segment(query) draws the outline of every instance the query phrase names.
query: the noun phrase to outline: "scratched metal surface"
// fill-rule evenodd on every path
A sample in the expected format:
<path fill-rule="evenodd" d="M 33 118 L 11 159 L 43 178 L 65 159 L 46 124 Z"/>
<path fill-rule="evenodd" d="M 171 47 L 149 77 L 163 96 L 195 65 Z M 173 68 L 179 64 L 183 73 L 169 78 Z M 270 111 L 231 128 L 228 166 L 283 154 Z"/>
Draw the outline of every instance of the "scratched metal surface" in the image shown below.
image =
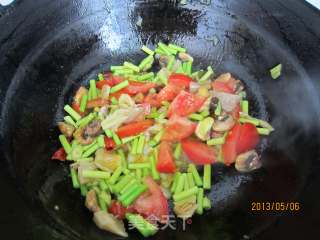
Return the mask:
<path fill-rule="evenodd" d="M 69 100 L 76 88 L 100 71 L 125 60 L 139 61 L 144 57 L 139 49 L 142 44 L 152 46 L 160 40 L 179 43 L 187 47 L 200 68 L 212 64 L 218 74 L 229 70 L 247 85 L 254 115 L 269 120 L 277 130 L 268 140 L 264 140 L 261 148 L 264 168 L 251 174 L 239 174 L 233 169 L 218 165 L 214 167 L 213 176 L 214 184 L 209 194 L 214 208 L 202 217 L 196 216 L 186 231 L 181 231 L 181 224 L 176 231 L 169 230 L 161 231 L 152 239 L 241 239 L 245 235 L 257 240 L 270 235 L 274 239 L 281 239 L 281 228 L 279 228 L 279 238 L 275 237 L 273 230 L 286 218 L 280 214 L 255 214 L 250 211 L 250 202 L 256 200 L 301 200 L 302 191 L 311 191 L 305 186 L 315 175 L 310 169 L 318 169 L 319 149 L 317 130 L 319 126 L 319 94 L 313 77 L 320 65 L 319 55 L 320 49 L 319 14 L 306 4 L 291 0 L 292 6 L 286 6 L 287 1 L 245 1 L 219 0 L 208 6 L 200 4 L 196 1 L 186 6 L 169 5 L 166 1 L 132 1 L 128 0 L 106 1 L 18 1 L 0 12 L 0 32 L 1 136 L 3 157 L 1 165 L 6 173 L 12 176 L 11 181 L 6 177 L 2 187 L 14 199 L 13 206 L 7 202 L 8 208 L 3 210 L 8 221 L 2 221 L 5 233 L 15 234 L 22 239 L 71 239 L 118 239 L 112 235 L 98 230 L 91 221 L 91 216 L 84 206 L 79 193 L 71 188 L 67 165 L 49 161 L 50 154 L 58 147 L 56 123 L 62 116 L 64 103 Z M 279 62 L 284 64 L 284 72 L 280 82 L 271 80 L 267 70 Z M 9 231 L 14 227 L 14 219 L 20 215 L 24 217 L 15 223 L 24 230 L 20 232 Z M 139 234 L 132 232 L 129 239 L 140 239 Z M 294 218 L 305 220 L 305 214 L 300 212 Z M 309 14 L 299 15 L 301 7 Z M 141 27 L 135 24 L 140 17 L 142 21 Z M 298 239 L 299 234 L 292 234 L 291 239 Z M 59 205 L 59 211 L 54 210 L 54 205 Z M 218 42 L 214 44 L 212 38 L 217 38 Z"/>

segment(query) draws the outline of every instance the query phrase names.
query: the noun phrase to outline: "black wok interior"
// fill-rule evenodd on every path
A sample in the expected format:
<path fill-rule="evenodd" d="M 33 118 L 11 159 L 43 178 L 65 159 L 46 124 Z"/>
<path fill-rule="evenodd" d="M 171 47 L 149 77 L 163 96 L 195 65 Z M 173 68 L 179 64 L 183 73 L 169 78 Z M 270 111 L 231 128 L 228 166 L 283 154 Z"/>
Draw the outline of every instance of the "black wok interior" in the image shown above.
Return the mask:
<path fill-rule="evenodd" d="M 320 66 L 320 31 L 314 26 L 320 26 L 320 13 L 302 1 L 292 1 L 292 6 L 287 6 L 287 1 L 272 1 L 218 0 L 207 6 L 195 1 L 186 6 L 178 6 L 166 1 L 99 0 L 85 1 L 38 1 L 27 0 L 16 2 L 7 9 L 0 9 L 0 47 L 1 145 L 3 155 L 0 165 L 4 174 L 3 187 L 4 194 L 11 196 L 5 203 L 14 207 L 2 208 L 7 217 L 3 224 L 6 233 L 15 226 L 24 230 L 13 234 L 28 239 L 119 239 L 114 235 L 98 230 L 91 220 L 92 216 L 85 208 L 80 193 L 72 188 L 67 164 L 49 160 L 51 155 L 59 146 L 56 122 L 62 119 L 64 103 L 69 101 L 77 88 L 111 65 L 117 65 L 128 59 L 134 62 L 140 61 L 144 56 L 140 49 L 144 43 L 152 47 L 159 41 L 172 42 L 186 46 L 200 69 L 212 64 L 217 74 L 229 71 L 246 84 L 254 116 L 270 121 L 276 130 L 269 138 L 263 140 L 261 145 L 263 168 L 250 174 L 240 174 L 234 169 L 218 165 L 214 167 L 213 186 L 209 194 L 213 207 L 208 213 L 193 218 L 193 222 L 183 231 L 180 221 L 176 230 L 161 231 L 152 239 L 242 239 L 248 236 L 254 239 L 278 239 L 289 234 L 287 225 L 279 227 L 287 217 L 313 222 L 311 214 L 306 210 L 295 213 L 256 213 L 251 211 L 251 201 L 304 201 L 310 189 L 310 182 L 316 183 L 315 170 L 319 169 L 319 125 L 320 107 L 318 86 L 314 77 Z M 283 75 L 275 81 L 271 78 L 268 70 L 279 63 L 283 64 Z M 132 232 L 129 239 L 142 239 L 138 233 Z M 143 21 L 140 27 L 136 23 L 140 17 Z M 291 239 L 297 239 L 298 235 L 292 235 Z M 60 206 L 58 211 L 53 206 Z"/>

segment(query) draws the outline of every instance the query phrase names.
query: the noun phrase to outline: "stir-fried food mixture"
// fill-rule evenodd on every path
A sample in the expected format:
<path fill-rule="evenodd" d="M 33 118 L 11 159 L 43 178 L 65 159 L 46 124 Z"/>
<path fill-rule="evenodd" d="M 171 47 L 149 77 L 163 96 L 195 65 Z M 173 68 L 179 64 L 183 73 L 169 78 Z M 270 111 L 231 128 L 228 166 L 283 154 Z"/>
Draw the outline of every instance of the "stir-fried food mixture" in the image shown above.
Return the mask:
<path fill-rule="evenodd" d="M 148 56 L 137 65 L 126 61 L 120 66 L 110 66 L 110 72 L 100 73 L 97 80 L 90 80 L 88 86 L 82 86 L 76 91 L 72 104 L 64 106 L 66 114 L 63 121 L 57 123 L 61 133 L 59 137 L 62 146 L 51 158 L 70 162 L 70 173 L 73 187 L 80 190 L 85 199 L 85 205 L 93 214 L 93 220 L 99 228 L 124 237 L 128 236 L 125 228 L 124 221 L 132 225 L 145 237 L 155 234 L 161 224 L 166 224 L 169 218 L 169 201 L 173 202 L 173 211 L 177 217 L 185 219 L 197 214 L 202 214 L 211 208 L 211 200 L 206 196 L 212 185 L 212 164 L 219 162 L 231 167 L 235 166 L 239 172 L 249 172 L 261 167 L 260 157 L 255 149 L 259 142 L 261 135 L 269 135 L 274 129 L 265 121 L 250 116 L 249 106 L 244 85 L 228 72 L 216 77 L 211 66 L 205 70 L 193 71 L 193 57 L 188 54 L 185 48 L 172 44 L 159 43 L 154 51 L 143 45 L 142 49 Z"/>

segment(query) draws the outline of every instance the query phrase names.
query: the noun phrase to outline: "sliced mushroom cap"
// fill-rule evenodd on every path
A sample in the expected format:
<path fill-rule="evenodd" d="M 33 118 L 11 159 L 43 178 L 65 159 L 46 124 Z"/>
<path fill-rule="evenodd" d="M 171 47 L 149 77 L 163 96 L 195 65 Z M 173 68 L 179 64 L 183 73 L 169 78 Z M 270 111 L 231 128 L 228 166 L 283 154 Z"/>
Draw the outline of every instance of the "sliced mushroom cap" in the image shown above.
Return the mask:
<path fill-rule="evenodd" d="M 106 99 L 108 99 L 109 98 L 110 90 L 111 89 L 109 85 L 104 85 L 101 90 L 101 98 Z"/>
<path fill-rule="evenodd" d="M 94 120 L 90 122 L 84 129 L 84 137 L 88 136 L 91 137 L 95 137 L 102 133 L 101 123 L 102 122 L 98 120 Z"/>
<path fill-rule="evenodd" d="M 75 127 L 71 125 L 64 122 L 58 122 L 58 127 L 61 133 L 67 137 L 72 137 L 74 130 L 75 132 Z"/>
<path fill-rule="evenodd" d="M 259 168 L 263 165 L 262 164 L 259 156 L 255 150 L 252 150 L 241 154 L 237 156 L 235 163 L 235 168 L 240 172 L 250 172 Z"/>
<path fill-rule="evenodd" d="M 224 82 L 228 82 L 229 80 L 232 76 L 230 73 L 225 73 L 220 75 L 213 81 Z"/>
<path fill-rule="evenodd" d="M 94 140 L 95 139 L 91 137 L 86 134 L 84 134 L 84 132 L 85 128 L 83 127 L 79 127 L 73 134 L 73 136 L 76 141 L 82 145 L 87 145 L 91 144 Z"/>
<path fill-rule="evenodd" d="M 95 212 L 94 215 L 93 220 L 98 227 L 103 230 L 105 230 L 120 236 L 124 237 L 128 237 L 128 235 L 125 229 L 123 221 L 122 221 L 118 219 L 114 216 L 105 211 L 97 211 L 99 212 Z"/>
<path fill-rule="evenodd" d="M 229 130 L 235 125 L 235 121 L 232 116 L 228 115 L 223 115 L 225 116 L 219 116 L 217 120 L 215 120 L 212 126 L 212 129 L 215 131 L 220 132 L 224 132 Z"/>
<path fill-rule="evenodd" d="M 79 87 L 79 88 L 74 96 L 73 101 L 77 103 L 80 103 L 83 96 L 88 94 L 88 90 L 84 87 L 83 86 Z"/>
<path fill-rule="evenodd" d="M 96 193 L 94 189 L 91 189 L 87 194 L 86 196 L 85 205 L 91 212 L 95 212 L 100 211 L 100 209 L 97 199 Z"/>
<path fill-rule="evenodd" d="M 218 98 L 220 100 L 222 109 L 227 112 L 232 112 L 236 106 L 240 103 L 241 99 L 242 98 L 238 95 L 222 92 L 217 91 L 213 91 L 213 96 Z"/>
<path fill-rule="evenodd" d="M 174 211 L 179 218 L 190 218 L 194 213 L 197 208 L 196 199 L 195 195 L 185 200 L 179 202 L 175 202 L 174 205 Z"/>

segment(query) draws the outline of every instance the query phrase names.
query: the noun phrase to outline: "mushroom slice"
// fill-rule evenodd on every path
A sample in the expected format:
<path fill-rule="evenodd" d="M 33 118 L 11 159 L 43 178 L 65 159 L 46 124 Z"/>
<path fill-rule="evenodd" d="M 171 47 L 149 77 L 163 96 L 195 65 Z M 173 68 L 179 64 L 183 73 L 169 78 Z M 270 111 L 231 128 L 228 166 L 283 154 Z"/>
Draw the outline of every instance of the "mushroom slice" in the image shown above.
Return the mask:
<path fill-rule="evenodd" d="M 103 230 L 105 230 L 120 236 L 124 237 L 128 237 L 128 235 L 125 229 L 123 221 L 120 220 L 111 214 L 105 211 L 97 211 L 99 212 L 95 212 L 94 215 L 93 220 L 98 227 Z"/>
<path fill-rule="evenodd" d="M 101 123 L 102 122 L 98 120 L 94 120 L 90 122 L 84 129 L 84 136 L 95 137 L 102 133 Z"/>
<path fill-rule="evenodd" d="M 223 110 L 227 112 L 232 112 L 236 106 L 240 103 L 241 99 L 242 98 L 238 95 L 222 92 L 217 91 L 213 91 L 213 96 L 218 98 L 220 100 L 221 104 Z"/>
<path fill-rule="evenodd" d="M 95 154 L 95 158 L 94 163 L 98 168 L 103 170 L 105 171 L 112 172 L 118 168 L 120 166 L 121 162 L 121 157 L 117 154 L 116 153 L 107 151 L 103 148 L 99 148 L 96 152 Z"/>
<path fill-rule="evenodd" d="M 72 137 L 73 132 L 75 131 L 75 127 L 71 125 L 64 122 L 58 122 L 58 127 L 61 133 L 67 137 Z"/>
<path fill-rule="evenodd" d="M 259 168 L 263 165 L 262 164 L 259 156 L 255 150 L 250 150 L 250 151 L 243 153 L 237 156 L 235 163 L 235 168 L 240 172 L 250 172 Z"/>
<path fill-rule="evenodd" d="M 96 193 L 94 189 L 91 189 L 87 194 L 86 196 L 85 205 L 90 211 L 95 212 L 100 211 L 100 210 L 97 199 Z"/>
<path fill-rule="evenodd" d="M 223 115 L 225 116 L 219 116 L 217 120 L 213 122 L 212 129 L 215 131 L 220 132 L 224 132 L 229 130 L 235 125 L 235 121 L 232 116 L 228 115 Z"/>

